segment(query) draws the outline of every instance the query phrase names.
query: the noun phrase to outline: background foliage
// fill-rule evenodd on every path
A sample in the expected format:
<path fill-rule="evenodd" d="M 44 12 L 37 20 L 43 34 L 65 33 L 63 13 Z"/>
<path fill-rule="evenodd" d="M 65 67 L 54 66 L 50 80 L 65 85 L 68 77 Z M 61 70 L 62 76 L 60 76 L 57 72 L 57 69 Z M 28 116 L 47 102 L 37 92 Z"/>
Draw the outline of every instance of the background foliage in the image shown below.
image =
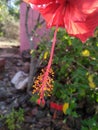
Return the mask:
<path fill-rule="evenodd" d="M 9 6 L 8 7 L 8 2 L 7 2 L 4 0 L 5 1 L 0 1 L 0 36 L 2 36 L 8 38 L 17 39 L 19 36 L 19 7 L 18 9 L 13 7 L 13 8 Z"/>

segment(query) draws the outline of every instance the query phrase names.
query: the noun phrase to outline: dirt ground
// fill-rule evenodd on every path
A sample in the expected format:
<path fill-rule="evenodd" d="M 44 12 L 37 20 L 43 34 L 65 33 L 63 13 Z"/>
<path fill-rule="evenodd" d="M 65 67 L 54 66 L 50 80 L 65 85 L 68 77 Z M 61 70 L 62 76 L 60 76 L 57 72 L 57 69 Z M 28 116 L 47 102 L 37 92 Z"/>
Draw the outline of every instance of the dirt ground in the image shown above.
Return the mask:
<path fill-rule="evenodd" d="M 17 41 L 13 39 L 9 39 L 2 37 L 0 37 L 0 58 L 9 57 L 11 57 L 14 56 L 12 57 L 17 56 L 15 55 L 20 53 L 19 50 L 20 45 L 19 41 Z"/>
<path fill-rule="evenodd" d="M 9 39 L 4 37 L 0 37 L 0 48 L 5 48 L 13 46 L 20 46 L 20 45 L 19 41 L 13 39 Z"/>

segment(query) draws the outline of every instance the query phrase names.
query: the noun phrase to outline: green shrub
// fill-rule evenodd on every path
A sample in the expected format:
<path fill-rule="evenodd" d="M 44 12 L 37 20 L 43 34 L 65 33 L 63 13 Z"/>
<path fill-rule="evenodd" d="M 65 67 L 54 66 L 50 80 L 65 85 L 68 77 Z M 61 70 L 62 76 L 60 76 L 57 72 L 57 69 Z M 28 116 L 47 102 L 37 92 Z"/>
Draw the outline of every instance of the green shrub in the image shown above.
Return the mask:
<path fill-rule="evenodd" d="M 96 37 L 90 39 L 85 43 L 84 44 L 79 41 L 78 39 L 71 37 L 66 34 L 65 35 L 65 30 L 60 29 L 58 33 L 57 40 L 53 62 L 52 66 L 54 70 L 55 74 L 54 85 L 54 90 L 53 95 L 54 95 L 59 99 L 57 100 L 61 99 L 63 103 L 65 102 L 69 102 L 70 105 L 68 113 L 68 114 L 72 114 L 72 112 L 70 113 L 69 111 L 73 111 L 75 114 L 76 112 L 76 110 L 79 104 L 78 104 L 81 100 L 86 99 L 90 102 L 90 101 L 96 105 L 98 102 L 98 38 Z"/>
<path fill-rule="evenodd" d="M 69 104 L 69 109 L 68 109 L 66 114 L 71 115 L 76 117 L 80 115 L 77 112 L 78 107 L 79 109 L 79 104 L 84 101 L 84 102 L 89 104 L 90 103 L 95 105 L 89 107 L 94 107 L 95 110 L 96 106 L 97 102 L 98 104 L 98 36 L 97 38 L 98 34 L 96 29 L 95 35 L 94 37 L 88 40 L 87 41 L 87 42 L 83 44 L 78 39 L 71 37 L 65 33 L 65 30 L 61 29 L 59 29 L 57 36 L 57 40 L 52 66 L 53 69 L 55 74 L 54 82 L 54 86 L 53 95 L 57 98 L 57 102 L 61 102 L 63 103 L 68 102 Z M 39 49 L 38 51 L 40 54 L 42 50 L 46 51 L 49 49 L 50 49 L 51 44 L 48 44 L 47 48 L 45 43 L 39 45 Z M 45 58 L 43 65 L 46 65 L 46 62 L 48 62 L 48 58 L 47 61 Z M 46 57 L 49 58 L 49 57 L 50 56 Z M 52 36 L 53 38 L 53 33 Z"/>
<path fill-rule="evenodd" d="M 24 110 L 21 108 L 17 111 L 13 109 L 12 110 L 9 114 L 3 116 L 2 114 L 0 117 L 1 120 L 4 119 L 4 123 L 8 128 L 10 130 L 16 130 L 17 128 L 21 128 L 21 126 L 24 121 Z"/>

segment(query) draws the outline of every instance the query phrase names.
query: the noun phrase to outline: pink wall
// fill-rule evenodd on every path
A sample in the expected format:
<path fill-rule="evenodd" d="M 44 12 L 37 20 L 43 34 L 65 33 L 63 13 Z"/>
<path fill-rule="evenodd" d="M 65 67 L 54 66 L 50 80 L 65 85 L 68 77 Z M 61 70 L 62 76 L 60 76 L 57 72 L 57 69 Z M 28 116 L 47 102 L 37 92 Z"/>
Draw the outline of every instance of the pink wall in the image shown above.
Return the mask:
<path fill-rule="evenodd" d="M 21 51 L 26 50 L 30 48 L 29 42 L 26 34 L 25 21 L 26 9 L 26 5 L 23 1 L 20 6 L 20 51 L 23 52 Z M 43 24 L 43 26 L 41 28 L 37 29 L 36 34 L 40 35 L 37 37 L 35 35 L 34 40 L 35 46 L 37 46 L 37 45 L 40 41 L 41 39 L 48 36 L 49 39 L 49 30 L 47 29 L 45 24 Z M 38 16 L 38 12 L 31 9 L 30 8 L 29 14 L 29 18 L 28 23 L 29 27 L 29 31 L 30 33 L 36 23 L 36 20 Z"/>

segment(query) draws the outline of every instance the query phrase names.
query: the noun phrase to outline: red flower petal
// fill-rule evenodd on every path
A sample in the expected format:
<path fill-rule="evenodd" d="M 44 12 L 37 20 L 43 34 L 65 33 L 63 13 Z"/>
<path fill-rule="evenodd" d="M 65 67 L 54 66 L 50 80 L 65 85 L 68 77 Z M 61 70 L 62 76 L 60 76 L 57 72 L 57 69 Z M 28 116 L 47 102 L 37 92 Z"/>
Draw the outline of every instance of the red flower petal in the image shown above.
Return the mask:
<path fill-rule="evenodd" d="M 97 10 L 98 10 L 98 0 L 75 0 L 75 1 L 78 5 L 79 9 L 83 12 L 87 14 L 90 14 Z"/>
<path fill-rule="evenodd" d="M 78 38 L 83 42 L 87 40 L 87 38 L 93 35 L 93 31 L 95 30 L 96 26 L 98 26 L 98 0 L 74 0 L 40 0 L 30 0 L 31 3 L 36 5 L 39 8 L 37 8 L 43 16 L 45 19 L 47 23 L 47 26 L 50 27 L 58 25 L 60 27 L 65 27 L 65 28 L 69 34 Z M 39 5 L 41 6 L 38 6 Z"/>
<path fill-rule="evenodd" d="M 53 102 L 50 103 L 50 108 L 56 109 L 57 110 L 62 111 L 63 105 L 58 104 Z"/>
<path fill-rule="evenodd" d="M 55 2 L 57 0 L 29 0 L 30 3 L 38 5 L 45 4 L 49 4 L 51 2 Z"/>

